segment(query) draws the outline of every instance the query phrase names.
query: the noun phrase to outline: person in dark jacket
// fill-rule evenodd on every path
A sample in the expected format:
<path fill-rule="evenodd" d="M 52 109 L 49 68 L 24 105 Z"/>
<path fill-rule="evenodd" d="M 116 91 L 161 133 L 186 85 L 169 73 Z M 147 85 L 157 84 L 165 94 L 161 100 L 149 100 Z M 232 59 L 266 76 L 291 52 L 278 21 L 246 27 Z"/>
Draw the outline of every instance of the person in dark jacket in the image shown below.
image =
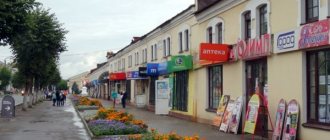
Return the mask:
<path fill-rule="evenodd" d="M 126 91 L 123 90 L 121 93 L 121 99 L 122 107 L 125 108 L 126 107 L 126 103 L 127 95 Z"/>
<path fill-rule="evenodd" d="M 60 103 L 61 99 L 60 92 L 59 90 L 56 90 L 56 104 L 57 106 L 61 106 L 61 101 Z"/>

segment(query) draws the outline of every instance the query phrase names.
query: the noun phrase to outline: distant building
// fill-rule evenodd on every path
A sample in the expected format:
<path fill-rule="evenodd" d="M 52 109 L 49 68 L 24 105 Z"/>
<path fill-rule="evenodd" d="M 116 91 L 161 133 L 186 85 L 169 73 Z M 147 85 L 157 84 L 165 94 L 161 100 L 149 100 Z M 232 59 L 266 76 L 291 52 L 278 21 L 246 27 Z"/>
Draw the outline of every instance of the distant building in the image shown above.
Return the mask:
<path fill-rule="evenodd" d="M 71 89 L 74 82 L 77 82 L 75 83 L 79 86 L 78 87 L 80 91 L 85 85 L 87 81 L 86 77 L 89 72 L 83 72 L 83 73 L 73 76 L 68 79 L 68 84 L 69 92 L 72 93 L 72 89 Z"/>

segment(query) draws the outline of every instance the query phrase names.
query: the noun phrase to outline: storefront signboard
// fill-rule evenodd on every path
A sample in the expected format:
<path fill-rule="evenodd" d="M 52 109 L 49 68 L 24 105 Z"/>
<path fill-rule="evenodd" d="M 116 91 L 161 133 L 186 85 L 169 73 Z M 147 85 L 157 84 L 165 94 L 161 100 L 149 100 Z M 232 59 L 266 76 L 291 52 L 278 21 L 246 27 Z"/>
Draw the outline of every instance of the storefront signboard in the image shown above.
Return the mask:
<path fill-rule="evenodd" d="M 283 32 L 275 34 L 274 43 L 274 53 L 280 53 L 292 51 L 298 50 L 298 42 L 299 30 L 297 29 L 298 30 L 293 30 L 285 32 Z"/>
<path fill-rule="evenodd" d="M 242 96 L 241 96 L 236 99 L 234 107 L 232 113 L 232 117 L 230 121 L 228 131 L 237 134 L 239 125 L 240 124 L 240 120 L 242 112 L 243 98 Z"/>
<path fill-rule="evenodd" d="M 125 80 L 126 78 L 126 73 L 122 72 L 123 73 L 110 73 L 109 78 L 111 80 Z"/>
<path fill-rule="evenodd" d="M 158 71 L 159 75 L 164 75 L 168 74 L 167 68 L 168 64 L 167 66 L 167 61 L 165 62 L 159 63 L 158 67 Z"/>
<path fill-rule="evenodd" d="M 232 45 L 229 49 L 229 60 L 227 61 L 231 62 L 238 61 L 239 57 L 238 56 L 238 51 L 236 43 L 235 45 Z"/>
<path fill-rule="evenodd" d="M 221 125 L 219 130 L 225 132 L 227 132 L 230 121 L 232 117 L 234 106 L 235 108 L 235 101 L 233 100 L 229 100 L 228 104 L 224 113 Z"/>
<path fill-rule="evenodd" d="M 179 55 L 177 56 L 172 56 L 170 61 L 168 61 L 168 72 L 174 72 L 186 70 L 192 69 L 193 66 L 192 57 L 191 55 Z"/>
<path fill-rule="evenodd" d="M 201 43 L 200 45 L 200 49 L 199 58 L 201 62 L 206 61 L 208 61 L 212 63 L 224 62 L 228 61 L 229 57 L 229 45 L 225 44 L 215 44 L 205 43 Z"/>
<path fill-rule="evenodd" d="M 159 75 L 158 68 L 159 64 L 157 63 L 148 63 L 147 66 L 147 75 L 150 76 L 158 76 Z"/>
<path fill-rule="evenodd" d="M 300 33 L 299 45 L 299 49 L 303 49 L 321 46 L 328 45 L 329 43 L 329 28 L 330 24 L 329 19 L 326 19 L 321 21 L 308 24 L 302 26 Z"/>
<path fill-rule="evenodd" d="M 8 95 L 7 95 L 3 97 L 2 101 L 1 105 L 2 103 L 1 110 L 1 117 L 4 118 L 10 118 L 15 117 L 15 101 L 13 97 Z"/>
<path fill-rule="evenodd" d="M 285 140 L 295 140 L 296 138 L 297 128 L 299 116 L 299 108 L 298 104 L 296 100 L 291 100 L 288 105 L 287 109 L 286 118 L 284 125 L 284 127 L 282 139 Z"/>
<path fill-rule="evenodd" d="M 281 99 L 278 105 L 277 111 L 276 114 L 275 126 L 274 131 L 272 138 L 272 140 L 280 140 L 282 135 L 283 125 L 285 115 L 286 107 L 286 103 L 284 99 Z"/>
<path fill-rule="evenodd" d="M 260 98 L 258 94 L 254 94 L 251 98 L 248 104 L 247 112 L 245 120 L 244 131 L 245 132 L 252 134 L 255 134 L 255 130 L 258 118 L 258 114 L 260 105 Z"/>
<path fill-rule="evenodd" d="M 139 76 L 142 77 L 146 77 L 147 75 L 147 68 L 145 67 L 139 67 Z"/>
<path fill-rule="evenodd" d="M 223 115 L 227 106 L 229 99 L 230 101 L 230 96 L 228 95 L 223 95 L 220 100 L 219 105 L 217 109 L 216 116 L 213 121 L 213 125 L 219 127 L 220 127 L 220 125 L 222 121 Z"/>
<path fill-rule="evenodd" d="M 252 59 L 264 56 L 270 55 L 272 52 L 271 35 L 269 34 L 265 34 L 260 37 L 252 39 L 250 39 L 247 41 L 242 39 L 238 40 L 237 45 L 237 52 L 240 59 L 245 60 Z"/>
<path fill-rule="evenodd" d="M 139 71 L 128 71 L 130 72 L 126 72 L 126 77 L 128 80 L 141 79 L 147 79 L 147 77 L 143 77 L 139 76 Z"/>

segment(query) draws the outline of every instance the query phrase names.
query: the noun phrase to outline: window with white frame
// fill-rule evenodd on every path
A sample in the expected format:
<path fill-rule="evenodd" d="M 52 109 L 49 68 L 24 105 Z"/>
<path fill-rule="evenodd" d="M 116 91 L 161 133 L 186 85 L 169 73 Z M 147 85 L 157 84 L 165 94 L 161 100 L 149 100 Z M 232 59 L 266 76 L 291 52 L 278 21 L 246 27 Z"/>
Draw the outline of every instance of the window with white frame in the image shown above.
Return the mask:
<path fill-rule="evenodd" d="M 217 42 L 219 44 L 223 43 L 223 25 L 220 21 L 220 23 L 216 24 L 216 28 Z"/>
<path fill-rule="evenodd" d="M 151 46 L 151 61 L 155 60 L 154 59 L 154 48 L 152 44 Z"/>
<path fill-rule="evenodd" d="M 142 63 L 144 63 L 145 57 L 144 59 L 145 55 L 145 51 L 146 50 L 142 49 Z"/>
<path fill-rule="evenodd" d="M 147 63 L 147 48 L 143 49 L 145 50 L 144 58 L 144 62 Z"/>
<path fill-rule="evenodd" d="M 132 67 L 132 55 L 129 55 L 128 58 L 128 67 Z"/>
<path fill-rule="evenodd" d="M 187 28 L 184 32 L 184 39 L 185 37 L 184 41 L 185 43 L 184 42 L 185 46 L 185 51 L 188 51 L 189 49 L 189 31 Z"/>
<path fill-rule="evenodd" d="M 309 22 L 317 21 L 319 17 L 319 0 L 306 0 L 306 21 Z"/>
<path fill-rule="evenodd" d="M 213 35 L 212 31 L 212 27 L 208 27 L 206 33 L 207 31 L 206 37 L 207 35 L 207 42 L 210 43 L 214 43 L 212 41 Z"/>
<path fill-rule="evenodd" d="M 136 52 L 137 56 L 136 61 L 137 61 L 136 65 L 139 65 L 139 52 Z"/>
<path fill-rule="evenodd" d="M 171 55 L 171 40 L 169 36 L 167 39 L 167 44 L 166 42 L 167 46 L 166 44 L 167 50 L 166 48 L 167 54 L 166 52 L 167 56 Z"/>
<path fill-rule="evenodd" d="M 110 64 L 110 71 L 113 72 L 113 66 L 114 65 Z"/>
<path fill-rule="evenodd" d="M 122 58 L 122 70 L 125 70 L 125 58 Z"/>
<path fill-rule="evenodd" d="M 118 64 L 118 69 L 116 70 L 120 71 L 121 69 L 121 60 L 119 60 L 117 64 Z"/>
<path fill-rule="evenodd" d="M 259 9 L 259 35 L 262 35 L 267 34 L 268 30 L 268 26 L 267 15 L 267 5 L 265 4 L 266 5 L 262 5 Z"/>
<path fill-rule="evenodd" d="M 167 50 L 166 39 L 164 39 L 163 42 L 163 57 L 166 57 L 167 55 Z"/>
<path fill-rule="evenodd" d="M 244 17 L 243 22 L 244 22 L 243 25 L 244 25 L 243 30 L 244 33 L 243 34 L 244 36 L 242 37 L 246 40 L 250 39 L 251 37 L 251 11 L 246 11 L 243 15 L 243 19 Z"/>
<path fill-rule="evenodd" d="M 155 44 L 154 47 L 154 60 L 157 60 L 157 44 Z"/>
<path fill-rule="evenodd" d="M 183 50 L 183 34 L 181 31 L 179 34 L 179 52 L 181 53 Z"/>

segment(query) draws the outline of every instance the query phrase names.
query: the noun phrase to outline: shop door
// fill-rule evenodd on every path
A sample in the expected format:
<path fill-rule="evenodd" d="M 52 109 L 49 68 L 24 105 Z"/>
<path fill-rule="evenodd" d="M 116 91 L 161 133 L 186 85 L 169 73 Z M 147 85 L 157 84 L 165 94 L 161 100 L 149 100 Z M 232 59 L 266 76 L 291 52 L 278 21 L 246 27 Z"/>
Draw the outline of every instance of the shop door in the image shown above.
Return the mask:
<path fill-rule="evenodd" d="M 264 96 L 264 89 L 266 85 L 267 87 L 267 58 L 262 58 L 264 59 L 260 59 L 246 62 L 246 107 L 248 103 L 248 102 L 253 94 L 255 94 L 257 89 L 257 85 L 259 89 L 259 93 L 263 96 Z M 261 131 L 264 130 L 268 130 L 268 117 L 266 113 L 267 112 L 265 106 L 263 105 L 263 101 L 261 101 L 260 110 L 258 118 L 258 122 L 256 128 L 256 134 L 260 136 L 267 137 L 268 137 L 268 131 Z"/>
<path fill-rule="evenodd" d="M 149 105 L 155 105 L 155 83 L 158 78 L 156 77 L 151 77 L 150 85 L 149 92 Z"/>
<path fill-rule="evenodd" d="M 175 75 L 174 83 L 175 87 L 173 97 L 173 109 L 176 110 L 183 111 L 187 112 L 188 110 L 187 106 L 188 104 L 188 71 L 182 71 L 180 72 L 176 72 Z"/>
<path fill-rule="evenodd" d="M 131 99 L 131 82 L 132 81 L 128 80 L 126 82 L 126 88 L 127 100 L 130 101 Z"/>

